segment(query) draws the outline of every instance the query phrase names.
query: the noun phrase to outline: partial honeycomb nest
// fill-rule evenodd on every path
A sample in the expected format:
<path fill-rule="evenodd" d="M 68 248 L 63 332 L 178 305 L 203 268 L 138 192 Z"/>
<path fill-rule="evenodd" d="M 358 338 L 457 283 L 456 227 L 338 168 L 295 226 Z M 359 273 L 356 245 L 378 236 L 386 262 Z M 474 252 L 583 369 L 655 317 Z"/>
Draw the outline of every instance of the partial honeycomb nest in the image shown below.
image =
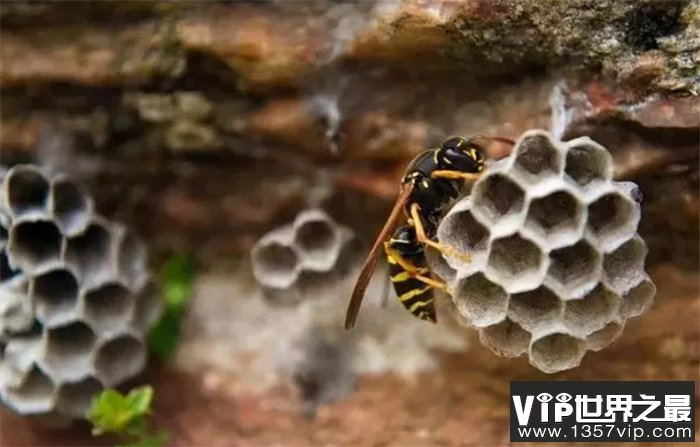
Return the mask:
<path fill-rule="evenodd" d="M 35 166 L 23 165 L 12 168 L 1 178 L 0 203 L 0 398 L 4 404 L 23 415 L 57 416 L 64 419 L 83 418 L 94 395 L 106 387 L 114 387 L 142 371 L 146 360 L 145 335 L 160 315 L 160 301 L 148 279 L 146 252 L 144 245 L 121 226 L 96 215 L 90 198 L 71 180 L 63 176 L 50 176 Z"/>
<path fill-rule="evenodd" d="M 258 241 L 252 251 L 253 274 L 261 287 L 265 297 L 272 303 L 282 305 L 299 303 L 308 292 L 321 285 L 330 283 L 349 270 L 355 254 L 353 250 L 355 238 L 351 230 L 337 223 L 322 210 L 313 209 L 303 211 L 297 215 L 294 222 L 269 232 Z"/>
<path fill-rule="evenodd" d="M 601 350 L 614 341 L 622 332 L 626 319 L 641 315 L 650 307 L 656 288 L 644 270 L 646 244 L 636 233 L 640 215 L 641 194 L 634 183 L 612 181 L 612 158 L 605 148 L 586 137 L 564 143 L 555 141 L 546 131 L 529 131 L 520 138 L 509 157 L 493 164 L 474 185 L 471 195 L 458 201 L 440 224 L 437 235 L 440 241 L 472 256 L 470 264 L 449 257 L 434 264 L 434 270 L 448 281 L 458 317 L 479 330 L 481 342 L 498 355 L 515 357 L 527 353 L 531 364 L 542 371 L 551 373 L 577 367 L 588 350 Z"/>

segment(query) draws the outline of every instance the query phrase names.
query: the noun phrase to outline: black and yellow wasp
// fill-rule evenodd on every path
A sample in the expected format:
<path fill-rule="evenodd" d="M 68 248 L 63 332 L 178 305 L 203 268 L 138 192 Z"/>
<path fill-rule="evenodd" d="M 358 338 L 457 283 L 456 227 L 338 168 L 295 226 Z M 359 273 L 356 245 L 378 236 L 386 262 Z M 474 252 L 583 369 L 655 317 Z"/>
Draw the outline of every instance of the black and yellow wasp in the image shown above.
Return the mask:
<path fill-rule="evenodd" d="M 468 255 L 457 251 L 434 240 L 438 225 L 448 204 L 459 196 L 465 180 L 475 180 L 484 167 L 483 147 L 476 142 L 476 138 L 451 137 L 447 139 L 437 148 L 427 150 L 418 155 L 409 165 L 401 183 L 400 194 L 383 228 L 377 237 L 365 261 L 353 291 L 346 315 L 345 325 L 346 329 L 353 327 L 372 274 L 376 266 L 382 245 L 389 264 L 389 273 L 398 299 L 410 313 L 421 319 L 433 322 L 437 322 L 433 293 L 434 289 L 446 290 L 446 284 L 432 276 L 425 257 L 425 247 L 431 247 L 443 253 L 469 261 Z M 406 224 L 399 226 L 387 241 L 387 236 L 396 226 L 403 212 L 406 218 Z M 485 139 L 512 145 L 512 141 L 501 138 L 492 137 Z"/>

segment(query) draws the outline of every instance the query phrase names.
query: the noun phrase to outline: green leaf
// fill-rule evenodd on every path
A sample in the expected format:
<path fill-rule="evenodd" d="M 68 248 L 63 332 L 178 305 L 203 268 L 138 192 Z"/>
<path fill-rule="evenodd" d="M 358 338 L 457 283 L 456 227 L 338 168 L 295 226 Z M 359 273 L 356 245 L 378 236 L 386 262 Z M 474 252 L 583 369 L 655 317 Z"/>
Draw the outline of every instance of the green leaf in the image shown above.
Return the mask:
<path fill-rule="evenodd" d="M 195 272 L 195 263 L 191 256 L 181 254 L 170 257 L 165 263 L 162 270 L 162 284 L 166 306 L 169 311 L 182 311 L 192 295 L 192 288 Z"/>
<path fill-rule="evenodd" d="M 134 389 L 125 397 L 117 391 L 112 389 L 105 390 L 94 399 L 87 419 L 94 425 L 93 433 L 97 435 L 104 433 L 120 433 L 133 432 L 135 427 L 140 426 L 144 416 L 149 413 L 154 390 L 149 386 L 145 386 Z"/>
<path fill-rule="evenodd" d="M 193 284 L 195 272 L 195 263 L 191 256 L 182 254 L 170 257 L 163 266 L 161 273 L 163 296 L 165 304 L 165 311 L 163 316 L 149 334 L 149 346 L 152 352 L 165 361 L 170 358 L 176 349 L 180 334 L 180 323 L 187 304 L 192 296 Z"/>
<path fill-rule="evenodd" d="M 126 397 L 126 401 L 133 416 L 143 416 L 149 413 L 153 396 L 153 388 L 150 386 L 142 386 L 134 389 L 129 392 Z"/>
<path fill-rule="evenodd" d="M 180 333 L 180 322 L 181 316 L 168 313 L 167 312 L 150 332 L 148 340 L 150 350 L 162 360 L 166 360 L 172 356 L 176 349 Z"/>
<path fill-rule="evenodd" d="M 113 389 L 105 390 L 93 399 L 92 405 L 87 417 L 93 425 L 93 435 L 99 435 L 105 433 L 114 433 L 123 441 L 128 441 L 128 444 L 123 444 L 124 447 L 163 447 L 169 436 L 164 432 L 151 432 L 146 417 L 150 412 L 154 393 L 152 386 L 143 386 L 131 390 L 126 396 Z"/>
<path fill-rule="evenodd" d="M 127 425 L 133 420 L 133 416 L 126 398 L 117 391 L 112 389 L 107 389 L 94 398 L 90 409 L 87 418 L 93 425 L 93 434 L 100 434 L 110 432 L 117 433 L 124 430 Z"/>

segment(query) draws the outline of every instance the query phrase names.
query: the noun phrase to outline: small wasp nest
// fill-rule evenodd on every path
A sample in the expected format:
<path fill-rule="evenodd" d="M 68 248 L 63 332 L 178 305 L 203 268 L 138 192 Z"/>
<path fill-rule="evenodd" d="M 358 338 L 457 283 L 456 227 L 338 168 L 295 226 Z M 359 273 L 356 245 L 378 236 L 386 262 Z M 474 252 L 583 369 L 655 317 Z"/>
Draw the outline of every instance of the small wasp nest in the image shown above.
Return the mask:
<path fill-rule="evenodd" d="M 636 233 L 639 220 L 641 194 L 634 183 L 612 181 L 612 159 L 607 150 L 587 137 L 565 143 L 555 142 L 546 131 L 529 131 L 521 137 L 509 157 L 493 164 L 474 185 L 471 195 L 460 200 L 445 217 L 438 229 L 438 240 L 472 256 L 470 264 L 448 257 L 434 269 L 448 281 L 459 317 L 478 329 L 481 342 L 498 355 L 515 357 L 527 353 L 531 364 L 542 371 L 550 373 L 577 367 L 588 350 L 602 350 L 619 336 L 627 318 L 639 316 L 649 308 L 656 290 L 644 269 L 647 246 Z"/>
<path fill-rule="evenodd" d="M 254 276 L 261 286 L 265 297 L 275 304 L 294 304 L 300 302 L 308 293 L 320 285 L 329 283 L 347 271 L 353 255 L 351 243 L 354 239 L 352 232 L 347 228 L 337 223 L 321 210 L 307 210 L 298 214 L 294 222 L 267 233 L 258 241 L 252 251 L 252 261 Z"/>
<path fill-rule="evenodd" d="M 95 215 L 92 202 L 75 183 L 63 176 L 49 176 L 34 166 L 15 166 L 0 181 L 0 398 L 4 404 L 23 415 L 51 415 L 67 418 L 83 418 L 94 395 L 106 387 L 113 387 L 136 375 L 143 369 L 146 359 L 145 335 L 160 314 L 160 302 L 147 279 L 145 247 L 122 227 Z"/>

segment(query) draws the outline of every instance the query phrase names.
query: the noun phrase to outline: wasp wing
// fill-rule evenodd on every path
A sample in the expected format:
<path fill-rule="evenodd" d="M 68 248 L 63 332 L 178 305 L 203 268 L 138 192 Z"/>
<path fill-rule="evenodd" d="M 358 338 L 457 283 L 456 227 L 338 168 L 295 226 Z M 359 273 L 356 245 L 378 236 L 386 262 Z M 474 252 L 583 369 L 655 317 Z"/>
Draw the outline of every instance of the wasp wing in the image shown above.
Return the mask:
<path fill-rule="evenodd" d="M 395 227 L 413 189 L 413 185 L 410 183 L 404 185 L 400 194 L 384 226 L 378 235 L 363 265 L 351 296 L 346 315 L 345 324 L 345 328 L 349 329 L 353 327 L 368 285 L 377 263 L 378 257 L 380 253 L 384 242 L 389 234 Z"/>

